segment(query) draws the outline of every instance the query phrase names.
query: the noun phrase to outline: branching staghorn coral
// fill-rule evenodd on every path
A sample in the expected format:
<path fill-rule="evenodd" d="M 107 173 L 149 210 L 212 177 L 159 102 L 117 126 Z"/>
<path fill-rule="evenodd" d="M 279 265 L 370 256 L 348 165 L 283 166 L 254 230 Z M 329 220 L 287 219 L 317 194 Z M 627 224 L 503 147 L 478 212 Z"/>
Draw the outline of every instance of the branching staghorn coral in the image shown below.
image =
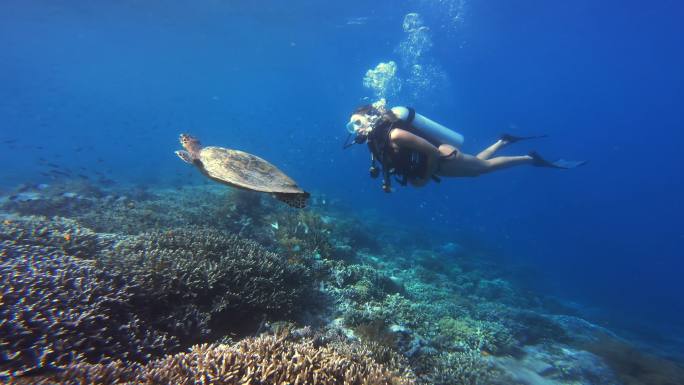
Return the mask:
<path fill-rule="evenodd" d="M 266 250 L 256 243 L 239 237 L 212 229 L 190 227 L 160 232 L 152 232 L 124 239 L 99 258 L 98 267 L 114 272 L 135 282 L 143 290 L 142 297 L 160 322 L 158 326 L 194 343 L 201 341 L 211 332 L 226 333 L 239 322 L 249 326 L 264 316 L 281 319 L 297 313 L 304 307 L 310 295 L 313 281 L 309 270 L 302 264 L 294 263 Z M 178 324 L 178 318 L 187 320 L 191 325 Z M 180 307 L 185 307 L 196 314 L 187 313 Z"/>
<path fill-rule="evenodd" d="M 464 385 L 486 385 L 491 384 L 496 372 L 491 363 L 476 350 L 468 349 L 464 351 L 454 352 L 444 352 L 439 355 L 432 361 L 428 372 L 423 378 L 424 381 L 433 385 L 449 385 L 453 384 Z"/>
<path fill-rule="evenodd" d="M 34 245 L 21 245 L 14 241 L 2 240 L 0 244 L 0 361 L 0 376 L 20 375 L 67 365 L 74 361 L 83 361 L 92 363 L 107 362 L 115 359 L 144 362 L 173 349 L 177 344 L 174 339 L 146 327 L 132 311 L 130 304 L 131 290 L 125 282 L 113 279 L 95 270 L 85 261 L 64 255 L 58 251 Z"/>
<path fill-rule="evenodd" d="M 300 211 L 293 212 L 291 211 L 281 212 L 269 216 L 272 223 L 274 236 L 277 241 L 276 245 L 281 252 L 290 257 L 300 257 L 304 255 L 311 255 L 318 254 L 325 258 L 332 258 L 335 251 L 332 242 L 332 224 L 326 222 L 320 214 L 312 210 Z"/>
<path fill-rule="evenodd" d="M 86 259 L 93 259 L 100 249 L 112 243 L 112 237 L 104 237 L 80 225 L 75 221 L 71 219 L 56 217 L 49 218 L 36 216 L 25 217 L 8 215 L 0 215 L 0 241 L 6 241 L 13 246 L 17 247 L 28 246 L 36 246 L 51 252 L 58 251 L 65 254 Z"/>
<path fill-rule="evenodd" d="M 508 352 L 515 346 L 516 342 L 511 333 L 505 326 L 499 323 L 472 319 L 468 317 L 455 319 L 450 317 L 444 317 L 438 323 L 440 334 L 445 337 L 452 340 L 452 343 L 461 347 L 494 354 L 499 354 Z"/>
<path fill-rule="evenodd" d="M 61 182 L 50 185 L 43 190 L 26 192 L 31 198 L 30 202 L 19 199 L 0 201 L 0 210 L 21 215 L 35 215 L 68 217 L 97 232 L 109 233 L 137 234 L 157 229 L 195 225 L 205 225 L 238 232 L 242 226 L 239 222 L 245 218 L 255 219 L 263 209 L 254 198 L 257 194 L 239 193 L 221 186 L 211 187 L 188 186 L 181 189 L 159 189 L 152 191 L 128 188 L 99 190 L 96 185 L 85 183 L 74 184 Z"/>
<path fill-rule="evenodd" d="M 54 378 L 40 380 L 36 383 L 50 383 L 49 381 L 73 384 L 85 384 L 95 382 L 102 384 L 133 384 L 142 385 L 175 384 L 207 384 L 216 385 L 259 384 L 376 385 L 409 385 L 414 383 L 412 374 L 379 364 L 371 358 L 369 351 L 362 347 L 337 342 L 318 347 L 311 339 L 292 340 L 288 335 L 277 336 L 263 336 L 246 339 L 232 345 L 212 344 L 195 345 L 189 352 L 173 355 L 151 362 L 144 366 L 136 365 L 126 367 L 118 363 L 102 365 L 76 364 Z"/>

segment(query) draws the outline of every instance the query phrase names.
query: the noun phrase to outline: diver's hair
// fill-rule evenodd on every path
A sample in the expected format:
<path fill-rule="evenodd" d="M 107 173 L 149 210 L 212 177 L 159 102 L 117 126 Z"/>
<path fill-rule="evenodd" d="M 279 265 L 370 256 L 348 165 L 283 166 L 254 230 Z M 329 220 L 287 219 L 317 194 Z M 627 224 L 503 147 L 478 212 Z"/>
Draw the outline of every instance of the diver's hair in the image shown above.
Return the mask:
<path fill-rule="evenodd" d="M 354 110 L 352 114 L 366 115 L 371 114 L 375 115 L 379 115 L 380 113 L 377 109 L 370 104 L 368 104 L 359 107 Z"/>
<path fill-rule="evenodd" d="M 354 110 L 352 114 L 367 115 L 382 115 L 383 117 L 391 122 L 395 122 L 400 119 L 389 109 L 383 113 L 383 112 L 373 106 L 374 105 L 369 104 L 365 105 L 359 107 Z"/>

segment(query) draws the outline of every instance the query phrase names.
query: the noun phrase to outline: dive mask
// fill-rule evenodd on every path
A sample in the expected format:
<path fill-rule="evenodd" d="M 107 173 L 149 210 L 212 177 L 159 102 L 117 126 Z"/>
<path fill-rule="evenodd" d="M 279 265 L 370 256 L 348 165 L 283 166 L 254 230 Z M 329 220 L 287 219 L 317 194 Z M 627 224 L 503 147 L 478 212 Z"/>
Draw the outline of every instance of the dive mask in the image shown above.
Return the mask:
<path fill-rule="evenodd" d="M 362 122 L 360 119 L 356 119 L 347 123 L 346 126 L 347 131 L 351 134 L 357 134 L 357 131 L 363 127 Z"/>
<path fill-rule="evenodd" d="M 346 124 L 346 128 L 349 133 L 349 136 L 345 144 L 345 149 L 353 144 L 360 144 L 365 143 L 370 133 L 380 120 L 381 120 L 382 116 L 378 114 L 364 114 L 365 122 L 361 119 L 357 118 L 352 120 Z M 353 137 L 353 141 L 349 144 L 351 137 Z"/>
<path fill-rule="evenodd" d="M 367 117 L 366 122 L 359 118 L 353 119 L 349 122 L 345 126 L 349 134 L 342 148 L 348 148 L 354 144 L 362 144 L 367 140 L 368 134 L 372 126 L 368 115 L 364 115 Z M 368 124 L 367 127 L 364 123 Z"/>

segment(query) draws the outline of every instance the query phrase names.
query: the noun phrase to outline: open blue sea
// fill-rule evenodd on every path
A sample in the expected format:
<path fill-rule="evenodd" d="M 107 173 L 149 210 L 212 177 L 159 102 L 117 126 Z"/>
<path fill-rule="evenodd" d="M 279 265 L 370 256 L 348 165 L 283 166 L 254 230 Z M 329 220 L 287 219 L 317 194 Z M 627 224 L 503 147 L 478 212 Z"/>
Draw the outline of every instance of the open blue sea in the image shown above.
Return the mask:
<path fill-rule="evenodd" d="M 443 0 L 361 1 L 125 0 L 119 1 L 7 0 L 0 1 L 0 208 L 5 228 L 41 219 L 44 227 L 67 219 L 105 238 L 202 225 L 255 240 L 286 260 L 313 269 L 306 258 L 356 266 L 371 266 L 377 274 L 403 280 L 396 293 L 413 306 L 429 300 L 411 291 L 420 283 L 456 289 L 444 298 L 467 298 L 432 326 L 396 316 L 382 295 L 371 298 L 346 296 L 344 283 L 335 291 L 319 289 L 331 297 L 325 311 L 298 311 L 285 321 L 317 331 L 338 327 L 358 336 L 392 332 L 399 335 L 390 346 L 407 359 L 418 383 L 601 384 L 681 384 L 684 356 L 684 204 L 684 175 L 681 151 L 684 140 L 684 6 L 680 1 L 588 0 L 563 1 Z M 465 265 L 477 271 L 475 287 L 494 269 L 520 299 L 527 295 L 536 299 L 514 305 L 539 314 L 571 315 L 603 330 L 658 363 L 654 369 L 636 368 L 628 359 L 618 363 L 594 350 L 560 340 L 553 343 L 597 355 L 611 374 L 572 378 L 541 371 L 527 377 L 515 369 L 534 345 L 507 326 L 516 340 L 515 353 L 478 346 L 489 366 L 509 374 L 509 380 L 467 380 L 427 373 L 401 338 L 407 338 L 428 357 L 461 352 L 449 322 L 495 322 L 474 310 L 479 300 L 509 302 L 473 292 L 458 278 Z M 422 188 L 394 185 L 393 193 L 383 193 L 380 180 L 368 177 L 369 149 L 363 144 L 342 150 L 352 110 L 384 97 L 390 106 L 407 106 L 466 137 L 461 150 L 473 155 L 496 141 L 501 134 L 548 136 L 513 144 L 502 151 L 503 155 L 524 155 L 533 149 L 549 159 L 587 160 L 587 165 L 569 170 L 522 166 L 472 178 L 443 178 Z M 220 224 L 229 214 L 212 201 L 187 223 L 184 211 L 202 189 L 220 194 L 231 189 L 211 181 L 175 156 L 179 133 L 191 133 L 204 144 L 237 149 L 260 156 L 279 168 L 312 195 L 308 215 L 319 215 L 323 234 L 344 256 L 288 238 L 276 238 L 288 215 L 304 215 L 265 195 L 263 207 L 235 216 L 238 228 Z M 27 347 L 13 342 L 15 307 L 8 307 L 9 288 L 0 296 L 0 368 L 5 378 L 61 373 L 73 361 L 57 360 L 46 369 L 15 353 Z M 158 349 L 139 363 L 231 335 L 231 343 L 268 334 L 263 325 L 279 317 L 265 311 L 255 316 L 252 330 L 244 326 L 218 330 L 215 321 L 206 337 L 187 338 L 168 351 Z M 120 202 L 132 210 L 155 200 L 148 216 L 164 215 L 170 223 L 120 214 L 129 231 L 97 224 L 114 220 L 93 202 Z M 2 237 L 3 264 L 38 251 L 20 248 L 18 233 L 7 230 Z M 46 255 L 92 260 L 96 256 L 59 247 Z M 427 249 L 438 267 L 428 276 L 415 258 Z M 4 286 L 23 278 L 17 264 L 2 269 Z M 351 316 L 346 309 L 384 309 L 383 317 Z M 153 315 L 140 313 L 140 325 L 152 318 L 152 326 L 172 336 L 173 330 L 158 325 Z M 292 234 L 309 234 L 312 225 L 299 217 Z M 650 371 L 658 380 L 626 376 L 630 369 Z M 110 362 L 88 352 L 85 363 Z M 62 234 L 67 243 L 87 230 Z M 440 342 L 438 335 L 454 338 L 451 345 Z M 502 312 L 495 321 L 507 325 Z M 333 287 L 316 281 L 315 288 Z"/>

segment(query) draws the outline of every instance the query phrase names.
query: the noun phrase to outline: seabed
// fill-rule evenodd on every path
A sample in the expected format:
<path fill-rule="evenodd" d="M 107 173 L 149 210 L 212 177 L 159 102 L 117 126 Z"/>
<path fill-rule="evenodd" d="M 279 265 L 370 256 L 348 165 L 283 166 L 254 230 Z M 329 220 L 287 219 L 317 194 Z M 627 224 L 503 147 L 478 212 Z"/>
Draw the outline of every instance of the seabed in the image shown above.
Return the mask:
<path fill-rule="evenodd" d="M 160 189 L 131 186 L 121 187 L 69 181 L 46 185 L 22 185 L 0 196 L 0 374 L 5 382 L 19 384 L 543 384 L 684 384 L 684 369 L 671 359 L 646 352 L 620 335 L 582 319 L 575 310 L 559 301 L 520 287 L 511 272 L 498 267 L 485 252 L 460 245 L 454 240 L 417 235 L 414 230 L 391 227 L 379 220 L 356 217 L 335 202 L 314 193 L 311 208 L 296 211 L 269 197 L 213 185 Z"/>

